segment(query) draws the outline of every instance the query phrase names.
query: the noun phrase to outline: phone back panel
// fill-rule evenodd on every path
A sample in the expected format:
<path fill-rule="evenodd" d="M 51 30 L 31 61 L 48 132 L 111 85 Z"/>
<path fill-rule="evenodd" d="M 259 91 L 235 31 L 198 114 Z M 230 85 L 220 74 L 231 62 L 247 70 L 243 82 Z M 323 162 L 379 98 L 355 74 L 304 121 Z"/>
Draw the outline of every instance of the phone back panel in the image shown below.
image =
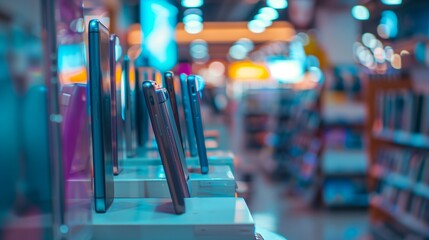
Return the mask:
<path fill-rule="evenodd" d="M 194 126 L 193 124 L 191 108 L 189 98 L 187 83 L 187 77 L 185 74 L 181 74 L 180 77 L 181 92 L 182 98 L 183 111 L 185 119 L 186 130 L 188 142 L 188 146 L 190 154 L 191 157 L 197 156 L 198 152 L 197 153 L 197 148 L 195 135 Z"/>
<path fill-rule="evenodd" d="M 94 173 L 94 188 L 95 210 L 100 213 L 107 211 L 113 201 L 114 195 L 113 172 L 112 141 L 111 104 L 110 72 L 109 59 L 109 31 L 97 20 L 91 20 L 89 24 L 89 82 L 88 86 L 89 90 L 89 98 L 90 118 L 92 145 L 92 153 Z"/>
<path fill-rule="evenodd" d="M 204 132 L 201 115 L 200 106 L 200 97 L 199 92 L 197 88 L 197 80 L 195 75 L 190 75 L 187 82 L 188 88 L 188 96 L 189 96 L 192 114 L 192 120 L 194 128 L 198 151 L 199 161 L 200 159 L 201 172 L 204 174 L 208 173 L 209 168 L 208 163 L 207 152 L 205 142 Z"/>

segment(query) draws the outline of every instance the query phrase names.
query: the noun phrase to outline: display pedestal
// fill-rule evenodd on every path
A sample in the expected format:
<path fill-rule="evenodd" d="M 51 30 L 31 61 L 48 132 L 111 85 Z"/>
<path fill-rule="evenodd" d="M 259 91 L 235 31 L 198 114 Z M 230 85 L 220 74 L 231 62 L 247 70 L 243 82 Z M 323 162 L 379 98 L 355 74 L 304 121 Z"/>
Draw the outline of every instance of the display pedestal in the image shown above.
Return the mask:
<path fill-rule="evenodd" d="M 169 198 L 170 194 L 162 165 L 149 165 L 145 166 L 125 167 L 121 173 L 114 178 L 115 188 L 115 198 Z M 232 172 L 228 166 L 210 166 L 209 173 L 204 175 L 197 172 L 190 172 L 189 177 L 188 184 L 190 188 L 191 196 L 196 197 L 234 197 L 235 195 L 236 186 L 235 179 Z"/>
<path fill-rule="evenodd" d="M 202 240 L 231 240 L 254 239 L 254 233 L 255 229 L 253 220 L 249 210 L 244 200 L 240 198 L 188 198 L 186 201 L 186 212 L 180 216 L 173 213 L 173 207 L 170 200 L 162 199 L 115 199 L 109 210 L 103 214 L 94 213 L 92 219 L 93 235 L 93 239 L 108 240 L 126 239 L 129 240 L 137 239 L 160 240 L 183 239 L 191 240 L 195 239 Z"/>
<path fill-rule="evenodd" d="M 205 140 L 206 148 L 208 151 L 217 150 L 218 150 L 219 146 L 218 138 L 212 137 L 206 137 Z M 155 139 L 152 140 L 147 142 L 145 146 L 146 149 L 151 150 L 157 150 L 158 148 L 157 143 Z"/>
<path fill-rule="evenodd" d="M 128 158 L 123 161 L 123 167 L 136 166 L 159 165 L 163 164 L 162 163 L 159 154 L 157 150 L 147 150 L 145 151 L 140 149 L 136 157 Z M 229 166 L 232 172 L 234 173 L 234 155 L 229 151 L 222 151 L 219 150 L 215 151 L 210 151 L 207 153 L 208 157 L 208 162 L 209 166 L 214 166 L 225 165 Z M 200 168 L 199 157 L 186 157 L 188 167 L 198 169 Z"/>

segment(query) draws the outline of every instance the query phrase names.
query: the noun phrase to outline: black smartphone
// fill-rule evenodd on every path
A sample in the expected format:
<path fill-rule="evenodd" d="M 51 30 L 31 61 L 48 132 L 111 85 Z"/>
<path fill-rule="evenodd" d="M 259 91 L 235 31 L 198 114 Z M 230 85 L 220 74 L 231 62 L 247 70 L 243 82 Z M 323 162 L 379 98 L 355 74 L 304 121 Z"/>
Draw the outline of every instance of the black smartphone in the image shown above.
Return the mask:
<path fill-rule="evenodd" d="M 109 49 L 110 63 L 110 75 L 111 97 L 111 110 L 112 132 L 112 147 L 113 169 L 113 174 L 118 175 L 122 169 L 122 164 L 120 163 L 118 151 L 118 133 L 117 110 L 117 103 L 119 102 L 117 98 L 116 83 L 116 62 L 117 64 L 116 57 L 116 46 L 119 45 L 119 37 L 115 34 L 111 34 L 110 37 Z"/>
<path fill-rule="evenodd" d="M 130 76 L 131 66 L 132 62 L 128 56 L 126 55 L 123 60 L 123 87 L 122 85 L 124 100 L 123 112 L 124 118 L 125 132 L 126 154 L 128 157 L 132 157 L 136 155 L 137 142 L 136 123 L 136 97 L 135 95 L 136 91 L 135 86 L 132 82 Z"/>
<path fill-rule="evenodd" d="M 145 102 L 145 98 L 142 91 L 142 83 L 146 80 L 150 80 L 150 72 L 155 70 L 149 67 L 148 60 L 144 56 L 140 56 L 134 61 L 135 71 L 135 103 L 135 110 L 136 134 L 137 142 L 140 147 L 144 147 L 149 139 L 149 121 L 148 110 Z"/>
<path fill-rule="evenodd" d="M 192 121 L 195 133 L 196 140 L 198 151 L 199 161 L 200 159 L 201 173 L 203 174 L 207 174 L 209 170 L 207 154 L 205 142 L 204 132 L 201 115 L 200 106 L 200 97 L 199 92 L 197 86 L 197 79 L 195 75 L 190 75 L 187 79 L 188 95 L 191 108 L 192 116 Z"/>
<path fill-rule="evenodd" d="M 179 140 L 177 128 L 171 115 L 172 111 L 169 102 L 169 95 L 166 89 L 160 87 L 153 81 L 145 81 L 142 86 L 152 126 L 160 153 L 171 197 L 176 214 L 180 214 L 185 212 L 185 205 L 184 198 L 190 197 L 187 181 L 183 165 L 184 157 Z"/>
<path fill-rule="evenodd" d="M 187 75 L 185 74 L 181 74 L 180 77 L 181 94 L 182 98 L 183 113 L 184 113 L 186 131 L 190 156 L 194 157 L 198 155 L 196 141 L 194 128 L 192 120 L 192 112 L 189 98 L 187 82 Z"/>
<path fill-rule="evenodd" d="M 89 30 L 88 34 L 89 46 L 89 75 L 88 94 L 91 132 L 93 165 L 94 173 L 94 193 L 95 211 L 99 213 L 105 213 L 113 202 L 114 196 L 113 169 L 112 142 L 111 93 L 109 44 L 110 42 L 110 37 L 108 29 L 97 19 L 94 19 L 89 22 Z"/>
<path fill-rule="evenodd" d="M 174 118 L 178 131 L 179 136 L 180 138 L 180 142 L 183 148 L 183 139 L 181 130 L 181 126 L 179 116 L 177 99 L 176 98 L 176 94 L 174 82 L 174 73 L 169 71 L 164 73 L 164 86 L 168 92 L 170 97 L 171 108 L 173 113 Z"/>

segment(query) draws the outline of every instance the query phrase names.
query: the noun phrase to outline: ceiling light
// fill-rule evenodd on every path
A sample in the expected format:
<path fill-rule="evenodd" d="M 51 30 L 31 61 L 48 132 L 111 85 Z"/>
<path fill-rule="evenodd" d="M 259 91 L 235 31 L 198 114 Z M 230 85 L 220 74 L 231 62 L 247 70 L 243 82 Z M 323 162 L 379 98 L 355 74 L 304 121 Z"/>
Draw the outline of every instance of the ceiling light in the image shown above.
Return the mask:
<path fill-rule="evenodd" d="M 385 50 L 386 60 L 389 61 L 390 61 L 394 53 L 394 51 L 392 47 L 388 46 L 387 46 L 383 49 Z"/>
<path fill-rule="evenodd" d="M 202 45 L 206 47 L 208 47 L 208 45 L 206 41 L 202 39 L 197 39 L 193 40 L 190 44 L 191 48 L 193 46 L 199 45 Z"/>
<path fill-rule="evenodd" d="M 190 55 L 195 59 L 204 59 L 208 57 L 208 46 L 207 42 L 201 39 L 196 39 L 190 43 Z"/>
<path fill-rule="evenodd" d="M 192 52 L 190 53 L 207 53 L 208 51 L 208 50 L 207 46 L 201 45 L 191 45 L 190 51 Z"/>
<path fill-rule="evenodd" d="M 183 18 L 183 23 L 186 24 L 187 22 L 194 21 L 202 22 L 203 20 L 201 16 L 197 14 L 187 14 L 189 15 L 185 15 Z"/>
<path fill-rule="evenodd" d="M 396 37 L 398 33 L 398 18 L 395 12 L 394 12 L 390 10 L 386 10 L 381 13 L 381 18 L 379 26 L 377 27 L 377 31 L 379 35 L 383 38 L 387 39 L 388 38 Z"/>
<path fill-rule="evenodd" d="M 241 38 L 235 43 L 243 46 L 244 46 L 248 52 L 252 51 L 254 47 L 254 45 L 252 41 L 250 39 L 246 38 Z"/>
<path fill-rule="evenodd" d="M 267 16 L 261 13 L 259 15 L 258 13 L 255 17 L 256 20 L 258 20 L 262 21 L 263 25 L 265 28 L 270 26 L 272 25 L 272 21 L 271 20 L 267 18 Z"/>
<path fill-rule="evenodd" d="M 368 20 L 370 16 L 369 10 L 364 6 L 360 5 L 357 5 L 352 8 L 352 15 L 355 19 L 360 20 Z"/>
<path fill-rule="evenodd" d="M 307 33 L 303 32 L 301 32 L 296 35 L 297 40 L 299 40 L 302 44 L 304 46 L 308 45 L 310 43 L 310 39 Z"/>
<path fill-rule="evenodd" d="M 201 7 L 204 3 L 204 1 L 202 0 L 182 0 L 181 3 L 183 7 L 190 8 Z"/>
<path fill-rule="evenodd" d="M 203 15 L 202 10 L 201 10 L 197 8 L 189 8 L 191 9 L 186 9 L 184 12 L 184 16 L 192 14 L 196 14 L 200 16 L 202 16 Z"/>
<path fill-rule="evenodd" d="M 232 46 L 229 51 L 229 54 L 233 59 L 238 60 L 243 60 L 247 55 L 247 51 L 245 47 L 241 45 L 236 44 Z"/>
<path fill-rule="evenodd" d="M 249 21 L 248 25 L 248 29 L 252 32 L 255 33 L 261 33 L 265 31 L 265 26 L 263 21 L 259 20 L 256 19 L 254 20 Z"/>
<path fill-rule="evenodd" d="M 189 33 L 190 34 L 196 34 L 200 33 L 203 29 L 203 24 L 201 22 L 197 21 L 189 21 L 191 22 L 187 22 L 184 27 L 185 31 Z"/>
<path fill-rule="evenodd" d="M 288 4 L 287 0 L 267 0 L 266 2 L 268 6 L 276 9 L 283 9 L 287 8 Z"/>
<path fill-rule="evenodd" d="M 271 20 L 271 18 L 268 14 L 264 13 L 260 13 L 256 15 L 255 18 L 255 19 L 266 20 L 272 21 Z"/>
<path fill-rule="evenodd" d="M 193 57 L 191 58 L 198 59 L 206 59 L 208 56 L 208 52 L 204 51 L 200 51 L 202 52 L 192 52 L 189 54 Z"/>
<path fill-rule="evenodd" d="M 402 0 L 381 0 L 382 3 L 386 5 L 398 5 L 402 4 Z"/>
<path fill-rule="evenodd" d="M 213 62 L 209 64 L 209 69 L 208 69 L 210 74 L 215 77 L 219 77 L 223 76 L 225 72 L 225 68 L 224 64 L 218 61 L 213 61 Z"/>
<path fill-rule="evenodd" d="M 365 46 L 369 47 L 370 45 L 371 40 L 375 39 L 375 36 L 373 34 L 369 33 L 364 33 L 362 36 L 362 42 Z"/>
<path fill-rule="evenodd" d="M 264 14 L 268 16 L 269 16 L 269 20 L 274 20 L 278 18 L 279 16 L 278 11 L 270 7 L 264 7 L 259 10 L 259 13 Z"/>
<path fill-rule="evenodd" d="M 391 63 L 392 67 L 396 69 L 401 69 L 402 65 L 401 56 L 399 54 L 395 54 L 392 56 Z"/>
<path fill-rule="evenodd" d="M 275 59 L 268 59 L 268 67 L 271 74 L 271 77 L 276 80 L 283 83 L 296 83 L 301 81 L 304 74 L 304 70 L 303 63 L 300 61 L 296 59 L 279 59 L 273 58 Z"/>

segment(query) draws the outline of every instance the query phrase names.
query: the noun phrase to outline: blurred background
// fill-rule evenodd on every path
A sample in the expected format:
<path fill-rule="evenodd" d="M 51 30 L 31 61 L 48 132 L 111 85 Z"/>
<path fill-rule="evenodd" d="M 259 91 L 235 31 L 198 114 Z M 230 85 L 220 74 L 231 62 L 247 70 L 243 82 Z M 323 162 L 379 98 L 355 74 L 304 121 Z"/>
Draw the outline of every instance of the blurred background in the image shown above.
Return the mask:
<path fill-rule="evenodd" d="M 0 162 L 2 190 L 0 197 L 0 239 L 51 239 L 73 229 L 81 239 L 88 235 L 85 223 L 90 221 L 91 172 L 84 166 L 66 175 L 62 170 L 65 147 L 61 132 L 59 89 L 68 83 L 86 83 L 88 75 L 87 26 L 90 19 L 97 18 L 120 38 L 119 58 L 127 53 L 132 60 L 144 55 L 146 64 L 161 71 L 191 72 L 204 78 L 203 107 L 203 123 L 207 129 L 220 129 L 228 135 L 220 145 L 232 148 L 238 183 L 238 196 L 245 198 L 256 224 L 291 239 L 429 239 L 429 86 L 426 82 L 429 75 L 429 2 L 425 0 L 107 0 L 0 0 Z M 76 178 L 87 178 L 87 182 L 72 186 L 67 183 Z M 31 231 L 19 231 L 22 225 L 32 225 Z M 122 79 L 121 64 L 117 64 L 118 79 Z"/>

